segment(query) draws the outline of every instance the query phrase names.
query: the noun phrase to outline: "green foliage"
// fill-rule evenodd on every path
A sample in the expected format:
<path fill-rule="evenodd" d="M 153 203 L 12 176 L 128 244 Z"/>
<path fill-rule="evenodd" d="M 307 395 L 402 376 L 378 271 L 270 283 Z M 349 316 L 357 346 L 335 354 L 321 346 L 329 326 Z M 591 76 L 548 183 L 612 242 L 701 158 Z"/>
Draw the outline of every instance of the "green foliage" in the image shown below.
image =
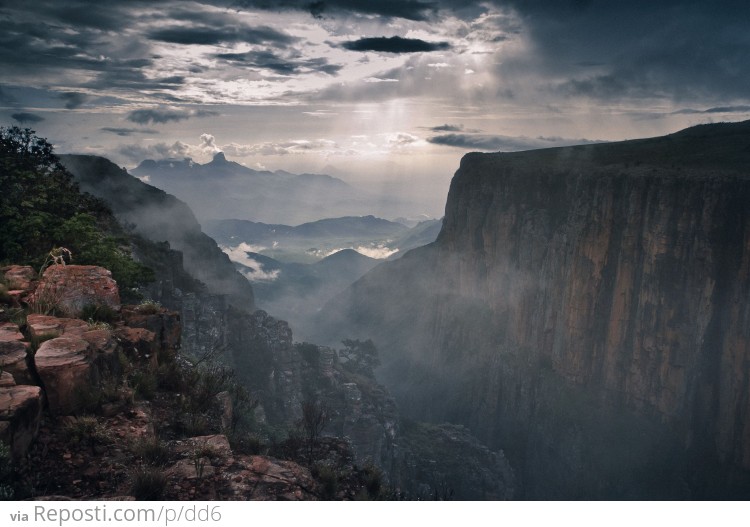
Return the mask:
<path fill-rule="evenodd" d="M 0 261 L 28 264 L 40 268 L 51 249 L 62 245 L 72 252 L 77 264 L 99 265 L 110 270 L 121 288 L 126 290 L 154 279 L 152 271 L 131 259 L 127 241 L 110 211 L 102 201 L 80 191 L 71 174 L 61 165 L 50 144 L 31 130 L 14 127 L 0 128 L 0 223 L 3 227 L 0 231 Z"/>
<path fill-rule="evenodd" d="M 135 287 L 140 284 L 149 282 L 154 280 L 153 271 L 132 259 L 127 244 L 127 239 L 121 236 L 117 237 L 104 233 L 96 220 L 90 213 L 77 213 L 63 222 L 53 233 L 56 242 L 70 248 L 75 256 L 75 263 L 82 265 L 98 265 L 109 269 L 120 287 L 127 289 Z"/>

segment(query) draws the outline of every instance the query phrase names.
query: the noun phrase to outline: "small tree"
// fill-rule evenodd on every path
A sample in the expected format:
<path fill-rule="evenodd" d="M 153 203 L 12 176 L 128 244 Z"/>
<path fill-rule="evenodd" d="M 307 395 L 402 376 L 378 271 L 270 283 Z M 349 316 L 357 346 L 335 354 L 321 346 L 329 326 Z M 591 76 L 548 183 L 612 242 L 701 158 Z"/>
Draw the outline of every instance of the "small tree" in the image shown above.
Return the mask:
<path fill-rule="evenodd" d="M 312 463 L 314 456 L 314 449 L 322 432 L 329 420 L 327 409 L 324 404 L 313 401 L 306 401 L 302 403 L 302 416 L 300 424 L 303 431 L 308 453 L 308 462 Z"/>

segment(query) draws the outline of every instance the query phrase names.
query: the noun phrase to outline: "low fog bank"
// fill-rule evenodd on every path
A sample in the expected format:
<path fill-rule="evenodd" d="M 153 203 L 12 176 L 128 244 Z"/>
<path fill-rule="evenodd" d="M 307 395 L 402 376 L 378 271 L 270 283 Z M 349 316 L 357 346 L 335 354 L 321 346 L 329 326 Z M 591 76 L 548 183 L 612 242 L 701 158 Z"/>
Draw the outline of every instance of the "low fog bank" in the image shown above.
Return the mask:
<path fill-rule="evenodd" d="M 234 263 L 237 268 L 252 284 L 258 307 L 290 323 L 298 340 L 312 340 L 317 313 L 325 304 L 383 261 L 400 257 L 416 246 L 431 243 L 437 237 L 442 221 L 434 220 L 419 223 L 412 227 L 371 217 L 347 217 L 320 221 L 295 227 L 280 225 L 267 225 L 235 220 L 209 223 L 209 230 L 218 240 L 237 243 L 233 245 L 221 245 L 222 249 Z"/>

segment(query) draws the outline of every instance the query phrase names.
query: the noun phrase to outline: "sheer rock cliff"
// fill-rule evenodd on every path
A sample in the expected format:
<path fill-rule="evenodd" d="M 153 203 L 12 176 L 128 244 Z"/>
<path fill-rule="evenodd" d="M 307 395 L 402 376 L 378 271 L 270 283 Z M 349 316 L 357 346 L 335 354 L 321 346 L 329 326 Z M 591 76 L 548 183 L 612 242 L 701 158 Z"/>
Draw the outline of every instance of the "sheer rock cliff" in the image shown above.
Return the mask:
<path fill-rule="evenodd" d="M 503 447 L 520 477 L 524 497 L 533 498 L 668 498 L 749 496 L 750 449 L 750 122 L 699 126 L 662 138 L 505 154 L 467 154 L 451 184 L 443 229 L 436 242 L 374 269 L 323 310 L 320 338 L 373 338 L 383 357 L 382 378 L 406 414 L 464 424 L 493 447 Z"/>

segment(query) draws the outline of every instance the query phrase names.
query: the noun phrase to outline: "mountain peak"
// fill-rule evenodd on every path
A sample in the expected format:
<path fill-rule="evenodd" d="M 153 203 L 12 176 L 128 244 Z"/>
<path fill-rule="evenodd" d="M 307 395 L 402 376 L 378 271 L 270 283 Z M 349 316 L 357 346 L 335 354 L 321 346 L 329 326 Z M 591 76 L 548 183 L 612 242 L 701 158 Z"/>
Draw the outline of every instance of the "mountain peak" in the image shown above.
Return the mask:
<path fill-rule="evenodd" d="M 214 156 L 212 160 L 212 163 L 226 163 L 227 161 L 225 155 L 222 151 L 218 151 Z"/>

